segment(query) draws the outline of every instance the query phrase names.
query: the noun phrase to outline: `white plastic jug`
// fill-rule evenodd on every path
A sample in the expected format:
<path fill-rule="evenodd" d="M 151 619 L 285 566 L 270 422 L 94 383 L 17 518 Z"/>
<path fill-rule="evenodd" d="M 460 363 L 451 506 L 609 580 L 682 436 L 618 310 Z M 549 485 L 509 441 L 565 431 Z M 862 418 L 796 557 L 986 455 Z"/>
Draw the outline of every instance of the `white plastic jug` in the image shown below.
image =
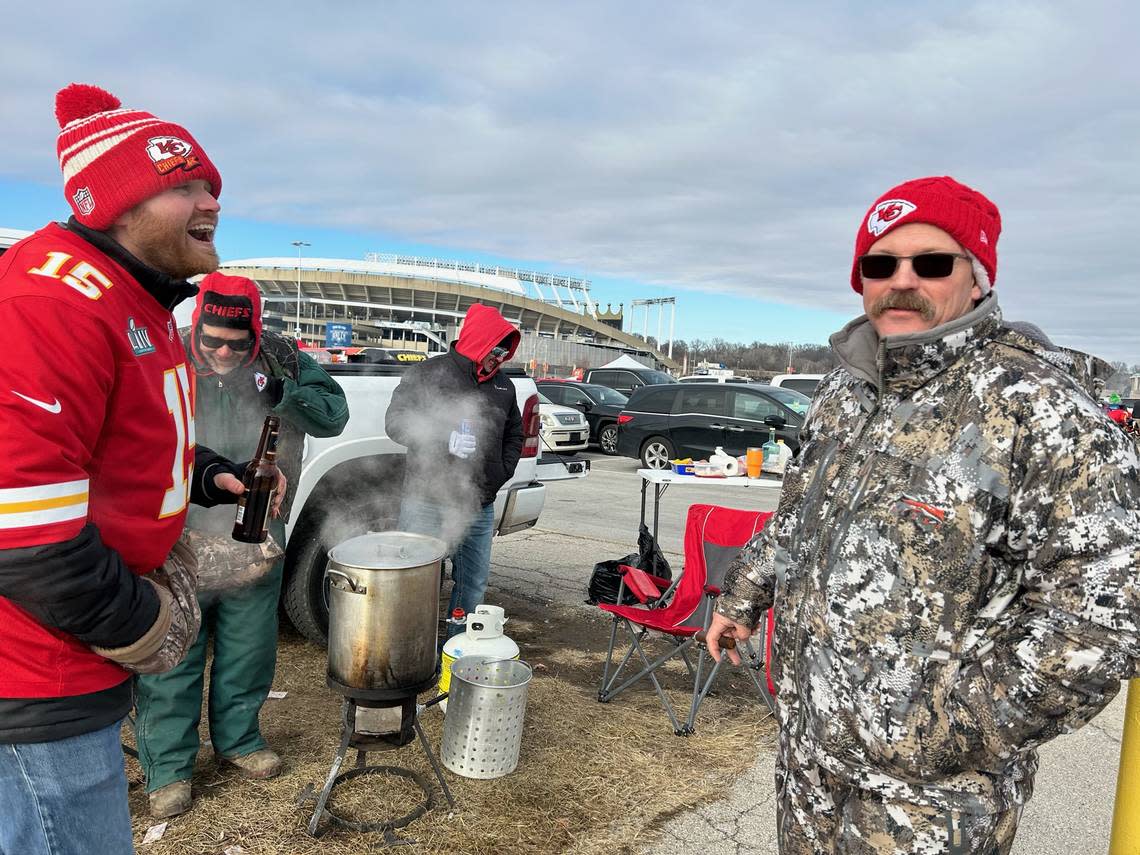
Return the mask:
<path fill-rule="evenodd" d="M 771 463 L 771 469 L 769 469 L 769 461 L 766 455 L 763 467 L 764 471 L 769 471 L 782 477 L 786 467 L 792 458 L 792 453 L 783 439 L 777 439 L 777 453 Z"/>

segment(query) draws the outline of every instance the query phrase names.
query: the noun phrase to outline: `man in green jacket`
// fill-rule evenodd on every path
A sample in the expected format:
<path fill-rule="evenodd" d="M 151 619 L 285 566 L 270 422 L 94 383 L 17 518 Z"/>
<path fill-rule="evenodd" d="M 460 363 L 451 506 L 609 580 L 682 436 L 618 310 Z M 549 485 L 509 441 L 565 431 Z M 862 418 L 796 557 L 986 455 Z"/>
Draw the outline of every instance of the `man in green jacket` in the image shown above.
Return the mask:
<path fill-rule="evenodd" d="M 777 811 L 781 854 L 851 853 L 1009 853 L 1024 805 L 1031 796 L 1039 745 L 1085 724 L 1113 698 L 1140 658 L 1140 466 L 1134 445 L 1105 418 L 1090 390 L 1103 362 L 1051 344 L 1039 329 L 1003 319 L 994 289 L 1001 218 L 984 195 L 946 176 L 907 181 L 880 196 L 860 222 L 850 282 L 866 311 L 830 339 L 840 366 L 819 384 L 803 429 L 799 456 L 786 472 L 778 513 L 733 564 L 708 635 L 715 657 L 723 632 L 745 639 L 770 605 L 777 611 L 771 670 L 778 694 Z"/>
<path fill-rule="evenodd" d="M 277 776 L 282 762 L 260 734 L 258 715 L 270 689 L 275 669 L 278 603 L 284 561 L 278 560 L 267 575 L 237 589 L 198 592 L 203 616 L 199 637 L 181 665 L 165 675 L 139 679 L 136 727 L 140 762 L 146 775 L 151 814 L 158 819 L 181 814 L 191 807 L 191 777 L 199 745 L 198 735 L 208 636 L 215 636 L 208 707 L 210 736 L 216 756 L 252 779 Z M 284 549 L 285 527 L 300 472 L 305 434 L 324 438 L 341 434 L 349 417 L 344 391 L 312 358 L 298 350 L 296 343 L 261 329 L 261 300 L 256 286 L 250 279 L 214 272 L 201 281 L 191 329 L 183 342 L 198 375 L 196 398 L 196 440 L 236 460 L 247 460 L 253 452 L 267 413 L 282 417 L 277 462 L 288 483 L 278 514 L 270 522 L 270 535 Z M 206 545 L 198 554 L 203 577 L 228 575 L 240 569 L 226 564 L 228 554 L 241 554 L 241 546 L 229 540 L 234 521 L 233 507 L 188 515 L 187 530 L 200 534 Z"/>

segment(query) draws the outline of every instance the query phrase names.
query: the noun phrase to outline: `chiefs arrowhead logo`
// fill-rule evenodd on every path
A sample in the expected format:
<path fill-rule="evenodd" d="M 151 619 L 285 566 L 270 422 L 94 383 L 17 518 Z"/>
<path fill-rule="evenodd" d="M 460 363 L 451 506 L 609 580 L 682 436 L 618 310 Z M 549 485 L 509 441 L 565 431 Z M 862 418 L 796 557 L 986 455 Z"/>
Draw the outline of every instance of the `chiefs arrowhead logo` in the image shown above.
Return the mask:
<path fill-rule="evenodd" d="M 260 392 L 266 388 L 268 379 L 266 375 L 260 372 L 254 372 L 254 380 L 256 388 Z"/>
<path fill-rule="evenodd" d="M 200 161 L 197 156 L 192 154 L 193 149 L 191 145 L 178 137 L 168 136 L 157 136 L 147 140 L 146 150 L 160 176 L 165 175 L 179 168 L 188 171 L 192 170 L 200 166 Z"/>
<path fill-rule="evenodd" d="M 915 210 L 917 206 L 909 201 L 898 199 L 890 199 L 879 203 L 870 213 L 867 220 L 867 228 L 870 233 L 878 237 L 899 220 Z"/>

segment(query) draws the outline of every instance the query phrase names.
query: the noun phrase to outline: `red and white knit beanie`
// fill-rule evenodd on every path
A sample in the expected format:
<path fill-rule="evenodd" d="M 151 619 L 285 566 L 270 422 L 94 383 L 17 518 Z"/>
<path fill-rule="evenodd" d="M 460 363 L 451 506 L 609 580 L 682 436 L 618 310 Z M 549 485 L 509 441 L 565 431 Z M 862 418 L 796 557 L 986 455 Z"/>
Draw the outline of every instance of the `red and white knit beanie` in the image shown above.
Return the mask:
<path fill-rule="evenodd" d="M 894 226 L 911 223 L 926 223 L 937 227 L 948 233 L 971 255 L 977 283 L 985 296 L 996 281 L 996 247 L 1001 228 L 1000 214 L 996 206 L 981 193 L 947 176 L 914 179 L 896 186 L 878 198 L 862 220 L 856 238 L 851 280 L 852 289 L 861 294 L 863 289 L 858 267 L 859 258 Z"/>
<path fill-rule="evenodd" d="M 107 230 L 126 211 L 164 190 L 198 179 L 207 181 L 215 198 L 221 193 L 221 176 L 203 150 L 185 128 L 159 119 L 141 110 L 123 109 L 115 95 L 95 86 L 74 83 L 57 92 L 55 112 L 61 128 L 57 144 L 57 152 L 65 183 L 65 193 L 78 221 L 95 230 Z"/>

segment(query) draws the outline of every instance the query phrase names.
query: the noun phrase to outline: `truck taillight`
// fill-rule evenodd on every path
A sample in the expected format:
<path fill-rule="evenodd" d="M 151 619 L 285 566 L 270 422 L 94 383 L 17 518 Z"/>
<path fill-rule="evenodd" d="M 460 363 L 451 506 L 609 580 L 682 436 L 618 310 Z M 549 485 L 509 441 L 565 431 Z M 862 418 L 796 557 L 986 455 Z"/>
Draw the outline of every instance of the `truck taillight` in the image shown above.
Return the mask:
<path fill-rule="evenodd" d="M 521 457 L 526 458 L 537 457 L 540 449 L 540 423 L 539 400 L 538 395 L 534 394 L 529 397 L 525 403 L 522 414 L 522 420 L 524 440 Z"/>
<path fill-rule="evenodd" d="M 633 420 L 633 415 L 623 413 L 618 415 L 617 422 L 620 426 Z"/>

